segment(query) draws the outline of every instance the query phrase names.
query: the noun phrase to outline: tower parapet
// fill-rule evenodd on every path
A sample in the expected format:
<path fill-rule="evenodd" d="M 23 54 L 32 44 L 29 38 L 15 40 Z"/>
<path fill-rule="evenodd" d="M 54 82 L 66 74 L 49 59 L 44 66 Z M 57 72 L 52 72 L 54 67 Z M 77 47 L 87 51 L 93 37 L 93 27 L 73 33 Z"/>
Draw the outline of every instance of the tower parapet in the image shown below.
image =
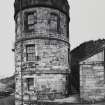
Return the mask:
<path fill-rule="evenodd" d="M 22 10 L 27 8 L 40 7 L 46 7 L 54 9 L 57 9 L 68 15 L 69 18 L 69 5 L 67 1 L 68 0 L 21 0 L 23 1 L 19 0 L 15 0 L 14 6 L 15 8 L 15 17 L 17 13 L 22 9 Z M 20 7 L 21 4 L 21 9 Z"/>

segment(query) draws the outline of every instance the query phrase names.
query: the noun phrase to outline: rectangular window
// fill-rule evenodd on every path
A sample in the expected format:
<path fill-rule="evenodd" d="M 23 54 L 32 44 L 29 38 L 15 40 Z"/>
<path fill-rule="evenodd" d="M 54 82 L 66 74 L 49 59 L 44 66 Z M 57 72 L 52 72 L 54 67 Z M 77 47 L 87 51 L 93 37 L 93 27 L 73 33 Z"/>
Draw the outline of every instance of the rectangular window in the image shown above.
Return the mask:
<path fill-rule="evenodd" d="M 36 22 L 37 24 L 37 16 L 36 12 L 27 12 L 25 13 L 24 22 L 24 29 L 27 33 L 28 32 L 34 31 L 35 27 L 34 29 Z"/>
<path fill-rule="evenodd" d="M 51 15 L 51 19 L 50 24 L 52 30 L 57 31 L 57 16 Z"/>
<path fill-rule="evenodd" d="M 59 30 L 60 26 L 60 22 L 59 24 L 60 20 L 57 14 L 53 13 L 51 13 L 50 16 L 50 21 L 49 22 L 50 26 L 50 30 L 54 32 L 60 31 Z"/>
<path fill-rule="evenodd" d="M 33 90 L 34 86 L 34 78 L 27 78 L 27 85 L 28 91 Z"/>
<path fill-rule="evenodd" d="M 27 61 L 35 61 L 35 45 L 27 45 L 26 47 L 26 51 Z"/>

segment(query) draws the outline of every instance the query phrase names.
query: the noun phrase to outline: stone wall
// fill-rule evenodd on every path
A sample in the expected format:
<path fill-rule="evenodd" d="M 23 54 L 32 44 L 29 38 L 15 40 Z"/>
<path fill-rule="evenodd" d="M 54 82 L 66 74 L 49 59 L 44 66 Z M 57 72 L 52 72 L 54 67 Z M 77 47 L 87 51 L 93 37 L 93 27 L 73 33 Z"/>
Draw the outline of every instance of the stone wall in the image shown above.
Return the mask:
<path fill-rule="evenodd" d="M 28 105 L 30 103 L 28 102 L 34 103 L 34 102 L 38 97 L 42 100 L 47 100 L 51 98 L 61 98 L 65 97 L 66 92 L 67 94 L 68 79 L 67 79 L 70 72 L 69 63 L 69 56 L 68 58 L 69 53 L 69 49 L 70 45 L 69 46 L 69 41 L 68 24 L 67 16 L 63 13 L 55 9 L 46 8 L 42 7 L 38 7 L 36 8 L 26 9 L 22 11 L 22 14 L 19 13 L 15 18 L 16 22 L 16 33 L 15 54 L 15 59 L 16 65 L 15 63 L 16 71 L 16 79 L 15 77 L 16 83 L 16 92 L 15 90 L 16 105 L 21 105 L 22 99 L 24 103 L 24 105 Z M 33 61 L 27 61 L 27 46 L 31 45 L 29 46 L 34 45 L 35 53 L 34 57 L 37 58 Z M 27 79 L 31 79 L 29 78 L 33 79 L 33 85 L 29 91 L 28 88 Z M 29 14 L 32 13 L 35 17 L 31 16 L 29 17 L 31 18 L 27 18 L 27 14 L 31 15 Z M 49 23 L 51 22 L 51 17 L 53 22 L 53 24 Z M 30 23 L 27 23 L 28 19 L 29 19 Z M 27 28 L 27 24 L 31 25 Z M 56 26 L 57 23 L 57 28 L 53 26 Z M 52 18 L 51 15 L 51 14 L 53 14 Z"/>
<path fill-rule="evenodd" d="M 69 34 L 67 31 L 69 30 L 67 30 L 69 26 L 68 23 L 69 21 L 66 15 L 58 10 L 56 10 L 48 8 L 40 7 L 41 8 L 37 7 L 36 8 L 26 9 L 23 11 L 22 12 L 22 16 L 23 20 L 19 19 L 21 18 L 20 12 L 15 18 L 16 22 L 16 39 L 17 41 L 22 38 L 29 38 L 44 37 L 55 38 L 63 40 L 69 42 L 69 37 L 68 33 Z M 27 13 L 31 13 L 29 12 L 34 12 L 36 15 L 36 24 L 32 27 L 34 27 L 34 30 L 30 32 L 25 29 L 26 26 L 25 25 L 26 16 L 24 15 Z M 51 16 L 49 15 L 53 14 L 58 17 L 58 21 L 57 19 L 59 25 L 57 26 L 59 26 L 58 29 L 59 27 L 58 31 L 54 30 L 52 30 L 52 28 L 49 22 L 51 18 Z M 23 33 L 21 37 L 20 30 L 21 26 L 22 28 L 22 33 Z"/>
<path fill-rule="evenodd" d="M 81 99 L 89 101 L 100 101 L 104 99 L 105 95 L 105 71 L 104 64 L 105 66 L 104 62 L 105 64 L 104 59 L 104 51 L 100 51 L 100 53 L 98 53 L 81 62 L 80 65 L 80 95 Z"/>

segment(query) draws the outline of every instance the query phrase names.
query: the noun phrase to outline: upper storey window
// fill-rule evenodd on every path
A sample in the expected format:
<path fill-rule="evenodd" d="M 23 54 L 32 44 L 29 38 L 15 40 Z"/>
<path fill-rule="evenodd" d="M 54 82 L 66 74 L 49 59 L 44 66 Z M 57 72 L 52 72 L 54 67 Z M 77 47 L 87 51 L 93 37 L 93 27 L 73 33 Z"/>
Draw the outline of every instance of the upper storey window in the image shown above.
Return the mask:
<path fill-rule="evenodd" d="M 26 48 L 27 61 L 35 61 L 35 45 L 27 45 Z"/>
<path fill-rule="evenodd" d="M 24 23 L 24 28 L 25 32 L 31 32 L 35 30 L 35 27 L 34 29 L 36 22 L 37 24 L 37 16 L 36 12 L 27 12 L 26 11 L 25 16 L 24 20 L 25 18 Z"/>
<path fill-rule="evenodd" d="M 50 23 L 50 31 L 54 32 L 58 32 L 60 27 L 60 20 L 58 15 L 54 13 L 51 13 L 50 16 L 49 25 Z"/>
<path fill-rule="evenodd" d="M 17 16 L 16 19 L 16 30 L 15 28 L 16 35 L 16 39 L 20 38 L 21 36 L 21 30 L 22 32 L 21 27 L 21 21 L 20 16 Z"/>

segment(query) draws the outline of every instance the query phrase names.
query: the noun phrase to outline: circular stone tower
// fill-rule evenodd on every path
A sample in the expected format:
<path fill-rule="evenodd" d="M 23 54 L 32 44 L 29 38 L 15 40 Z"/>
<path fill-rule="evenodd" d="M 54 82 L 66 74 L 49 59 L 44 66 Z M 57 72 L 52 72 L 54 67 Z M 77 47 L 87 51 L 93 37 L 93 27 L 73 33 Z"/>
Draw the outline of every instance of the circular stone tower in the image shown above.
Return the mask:
<path fill-rule="evenodd" d="M 16 76 L 15 77 L 16 84 L 15 99 L 15 105 L 30 105 L 28 104 L 34 105 L 37 101 L 44 100 L 51 100 L 64 98 L 68 92 L 68 76 L 70 72 L 69 52 L 70 48 L 69 39 L 69 6 L 67 0 L 15 0 L 15 17 L 14 15 L 16 25 L 15 48 L 15 68 L 16 66 L 15 72 Z"/>

